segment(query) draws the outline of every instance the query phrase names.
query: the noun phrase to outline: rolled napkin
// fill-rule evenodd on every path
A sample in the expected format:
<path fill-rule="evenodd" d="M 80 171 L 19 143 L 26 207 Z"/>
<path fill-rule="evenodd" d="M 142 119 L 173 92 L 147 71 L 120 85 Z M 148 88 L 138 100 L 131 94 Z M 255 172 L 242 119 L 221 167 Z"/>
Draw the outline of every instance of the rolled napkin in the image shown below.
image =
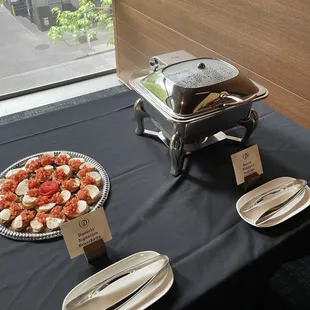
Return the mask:
<path fill-rule="evenodd" d="M 66 304 L 65 309 L 81 309 L 85 310 L 98 309 L 102 310 L 107 309 L 116 304 L 121 303 L 126 301 L 128 297 L 131 298 L 135 293 L 139 293 L 145 286 L 168 266 L 169 260 L 165 255 L 159 255 L 151 259 L 149 264 L 147 259 L 146 263 L 142 262 L 128 269 L 125 268 L 126 274 L 118 278 L 114 281 L 109 281 L 105 284 L 106 280 L 102 281 L 102 285 L 99 285 L 99 290 L 96 284 L 95 286 L 95 290 L 92 290 L 93 287 L 85 287 L 84 291 L 75 298 L 72 299 Z M 115 274 L 117 275 L 123 271 L 121 270 Z M 87 292 L 86 297 L 84 292 Z M 87 291 L 91 288 L 90 292 Z"/>

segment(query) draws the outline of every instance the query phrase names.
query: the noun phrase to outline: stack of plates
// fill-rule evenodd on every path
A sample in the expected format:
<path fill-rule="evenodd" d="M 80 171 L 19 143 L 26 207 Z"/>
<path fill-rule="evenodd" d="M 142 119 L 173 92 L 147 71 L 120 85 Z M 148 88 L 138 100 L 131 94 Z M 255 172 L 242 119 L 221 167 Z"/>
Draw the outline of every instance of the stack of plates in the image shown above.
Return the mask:
<path fill-rule="evenodd" d="M 118 309 L 127 310 L 131 309 L 140 310 L 145 309 L 167 293 L 173 283 L 174 279 L 171 266 L 162 259 L 146 265 L 141 269 L 133 267 L 158 256 L 159 257 L 158 253 L 151 251 L 144 251 L 130 256 L 114 264 L 92 276 L 81 283 L 71 290 L 64 300 L 62 310 L 72 309 L 89 310 L 94 309 L 98 310 L 109 309 Z M 81 294 L 85 293 L 98 284 L 101 283 L 125 270 L 129 270 L 134 268 L 133 272 L 116 280 L 105 286 L 92 298 L 87 302 L 80 304 L 76 307 L 75 306 L 79 301 Z M 136 291 L 140 286 L 142 289 Z M 146 282 L 147 286 L 143 286 Z"/>
<path fill-rule="evenodd" d="M 305 181 L 296 179 L 289 177 L 281 177 L 268 182 L 244 195 L 237 201 L 236 206 L 237 211 L 242 219 L 251 225 L 258 227 L 269 227 L 277 225 L 287 220 L 302 211 L 310 205 L 310 190 L 308 186 L 302 186 L 302 182 L 306 183 Z M 283 206 L 276 212 L 272 216 L 268 216 L 268 220 L 262 222 L 258 224 L 258 219 L 269 210 L 272 208 L 276 208 L 282 203 Z M 256 206 L 249 209 L 245 207 L 251 202 L 256 201 Z M 294 182 L 293 186 L 286 186 L 292 182 Z"/>

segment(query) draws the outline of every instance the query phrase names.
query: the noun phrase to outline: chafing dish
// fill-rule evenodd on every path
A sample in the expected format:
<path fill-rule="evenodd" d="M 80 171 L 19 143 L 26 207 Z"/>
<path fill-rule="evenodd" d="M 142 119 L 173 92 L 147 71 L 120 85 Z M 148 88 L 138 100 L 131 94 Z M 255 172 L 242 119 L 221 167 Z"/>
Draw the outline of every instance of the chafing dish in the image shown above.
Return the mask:
<path fill-rule="evenodd" d="M 137 122 L 136 134 L 157 136 L 170 148 L 171 174 L 176 177 L 181 173 L 185 155 L 219 141 L 226 139 L 232 140 L 246 144 L 258 124 L 258 113 L 252 109 L 252 103 L 268 96 L 267 89 L 248 78 L 234 66 L 220 59 L 208 58 L 197 58 L 183 51 L 176 52 L 153 57 L 150 60 L 150 68 L 134 73 L 130 79 L 130 85 L 141 97 L 134 103 L 134 115 Z M 242 138 L 229 136 L 222 132 L 238 125 L 242 126 L 246 129 Z M 158 131 L 149 130 L 144 128 L 144 120 L 147 116 L 151 119 Z"/>

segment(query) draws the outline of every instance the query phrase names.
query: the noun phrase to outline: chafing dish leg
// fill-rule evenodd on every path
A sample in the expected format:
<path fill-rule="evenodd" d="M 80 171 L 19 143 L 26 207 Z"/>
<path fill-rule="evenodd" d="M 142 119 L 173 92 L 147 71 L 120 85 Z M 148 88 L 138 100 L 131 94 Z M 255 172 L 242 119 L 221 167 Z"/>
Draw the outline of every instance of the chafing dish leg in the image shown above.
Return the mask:
<path fill-rule="evenodd" d="M 183 151 L 183 147 L 184 145 L 182 136 L 178 133 L 175 133 L 172 137 L 170 143 L 170 154 L 171 168 L 170 173 L 174 176 L 178 176 L 181 172 L 183 166 L 184 158 L 185 155 Z"/>
<path fill-rule="evenodd" d="M 256 128 L 258 124 L 259 115 L 258 114 L 256 110 L 252 109 L 249 114 L 247 118 L 239 121 L 238 124 L 246 128 L 246 132 L 241 141 L 242 143 L 247 144 L 250 137 Z"/>
<path fill-rule="evenodd" d="M 134 105 L 134 116 L 136 120 L 137 124 L 137 129 L 136 127 L 135 133 L 138 135 L 142 135 L 144 132 L 144 119 L 145 117 L 149 117 L 149 113 L 145 112 L 143 105 L 143 99 L 139 98 L 140 99 L 137 99 Z"/>

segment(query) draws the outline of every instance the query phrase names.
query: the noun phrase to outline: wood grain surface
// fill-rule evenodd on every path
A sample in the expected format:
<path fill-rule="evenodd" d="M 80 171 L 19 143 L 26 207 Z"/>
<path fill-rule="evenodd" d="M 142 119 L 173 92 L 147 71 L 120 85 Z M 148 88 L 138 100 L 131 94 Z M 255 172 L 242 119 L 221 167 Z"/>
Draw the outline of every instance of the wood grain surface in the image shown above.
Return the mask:
<path fill-rule="evenodd" d="M 263 0 L 256 1 L 240 0 L 236 1 L 224 0 L 159 0 L 155 1 L 139 0 L 115 0 L 113 4 L 114 12 L 115 34 L 117 61 L 117 74 L 126 84 L 132 72 L 140 68 L 147 68 L 149 57 L 177 50 L 184 49 L 196 56 L 215 57 L 228 61 L 246 73 L 251 78 L 268 88 L 270 95 L 264 102 L 293 120 L 310 129 L 310 63 L 308 59 L 310 50 L 310 5 L 309 1 Z"/>

